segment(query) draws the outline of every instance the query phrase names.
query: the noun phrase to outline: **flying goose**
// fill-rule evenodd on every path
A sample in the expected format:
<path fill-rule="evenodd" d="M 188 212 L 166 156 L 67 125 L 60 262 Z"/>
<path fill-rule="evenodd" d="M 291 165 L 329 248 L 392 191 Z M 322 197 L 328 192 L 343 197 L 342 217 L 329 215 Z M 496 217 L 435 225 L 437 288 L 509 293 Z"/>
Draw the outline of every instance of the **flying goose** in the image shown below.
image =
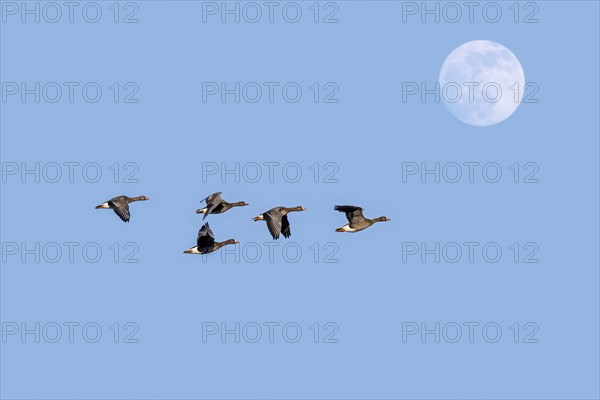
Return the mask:
<path fill-rule="evenodd" d="M 197 244 L 198 245 L 184 251 L 184 254 L 208 254 L 214 252 L 224 246 L 230 244 L 236 244 L 240 243 L 234 239 L 230 239 L 223 242 L 215 242 L 215 237 L 207 221 L 200 229 L 198 233 L 197 240 Z"/>
<path fill-rule="evenodd" d="M 95 207 L 97 209 L 107 208 L 111 208 L 117 214 L 121 220 L 125 222 L 129 222 L 130 216 L 129 208 L 128 204 L 132 202 L 150 200 L 145 196 L 139 196 L 131 198 L 123 195 L 113 198 Z"/>
<path fill-rule="evenodd" d="M 305 211 L 305 207 L 299 206 L 290 208 L 279 206 L 259 215 L 252 220 L 256 221 L 265 220 L 267 224 L 268 229 L 274 240 L 277 240 L 282 233 L 285 238 L 289 238 L 291 235 L 290 225 L 287 216 L 288 212 Z"/>
<path fill-rule="evenodd" d="M 218 214 L 223 213 L 229 210 L 234 207 L 239 206 L 245 206 L 250 205 L 242 201 L 231 203 L 227 202 L 221 198 L 221 192 L 217 192 L 210 195 L 201 201 L 206 201 L 206 207 L 197 210 L 196 213 L 204 214 L 203 220 L 210 214 Z"/>
<path fill-rule="evenodd" d="M 363 216 L 363 210 L 361 207 L 345 205 L 338 205 L 333 208 L 337 211 L 344 212 L 349 222 L 349 223 L 344 226 L 340 228 L 336 229 L 336 232 L 357 232 L 365 229 L 377 222 L 384 221 L 390 221 L 390 219 L 384 216 L 373 219 L 368 219 Z"/>

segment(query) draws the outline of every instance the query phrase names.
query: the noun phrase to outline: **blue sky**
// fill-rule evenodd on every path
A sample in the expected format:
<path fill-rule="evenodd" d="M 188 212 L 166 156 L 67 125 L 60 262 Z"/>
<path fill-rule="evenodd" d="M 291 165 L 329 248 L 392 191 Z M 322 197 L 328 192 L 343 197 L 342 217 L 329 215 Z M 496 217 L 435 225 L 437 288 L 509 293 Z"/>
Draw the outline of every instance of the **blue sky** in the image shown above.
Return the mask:
<path fill-rule="evenodd" d="M 1 343 L 1 397 L 15 398 L 599 398 L 598 155 L 598 2 L 536 2 L 538 23 L 522 23 L 532 9 L 522 10 L 515 24 L 509 2 L 502 2 L 503 18 L 492 24 L 476 13 L 473 21 L 435 22 L 410 16 L 403 23 L 401 1 L 320 3 L 319 23 L 314 22 L 313 2 L 301 2 L 302 19 L 290 24 L 276 10 L 273 23 L 220 22 L 219 15 L 203 15 L 203 2 L 184 1 L 171 8 L 161 1 L 144 1 L 119 12 L 117 24 L 111 2 L 101 2 L 102 16 L 97 23 L 87 23 L 76 9 L 73 23 L 66 21 L 34 23 L 5 8 L 0 32 L 2 93 L 25 81 L 29 88 L 55 81 L 64 90 L 58 102 L 50 103 L 52 84 L 37 104 L 32 96 L 9 95 L 1 105 L 2 219 L 1 319 L 6 340 Z M 473 127 L 456 120 L 441 102 L 402 101 L 402 82 L 435 83 L 445 58 L 460 44 L 477 39 L 493 40 L 509 48 L 519 58 L 527 81 L 539 86 L 538 103 L 522 104 L 508 120 L 490 127 Z M 203 197 L 220 190 L 228 201 L 244 200 L 251 205 L 207 218 L 218 240 L 238 239 L 240 260 L 217 253 L 205 258 L 181 253 L 193 245 L 203 217 L 194 213 Z M 257 103 L 211 96 L 203 103 L 202 88 L 205 82 L 277 84 L 273 103 L 264 95 Z M 250 219 L 277 205 L 306 207 L 307 211 L 290 215 L 292 237 L 274 248 L 273 263 L 268 256 L 271 241 L 264 223 Z M 401 179 L 408 162 L 425 168 L 477 165 L 474 182 L 421 181 L 417 175 Z M 389 216 L 391 220 L 354 235 L 334 232 L 347 221 L 332 208 L 335 204 L 359 204 L 368 217 Z M 209 323 L 264 327 L 258 343 L 213 335 L 202 339 Z M 131 205 L 132 222 L 124 224 L 110 211 L 93 207 L 118 194 L 149 196 L 152 200 Z M 457 263 L 405 253 L 415 243 L 452 251 L 456 242 L 464 253 Z M 6 333 L 15 327 L 32 327 L 62 325 L 63 335 L 56 343 Z M 72 344 L 67 338 L 67 322 L 96 323 L 104 332 L 98 343 L 88 343 L 77 330 Z M 278 330 L 272 344 L 266 339 L 268 322 L 299 325 L 304 333 L 297 343 L 289 343 Z M 433 336 L 403 335 L 410 326 L 448 327 L 438 344 Z M 231 169 L 240 164 L 240 179 L 202 175 L 212 163 Z M 7 174 L 13 166 L 33 168 L 39 162 L 41 180 Z M 291 82 L 303 90 L 297 103 L 285 101 L 280 88 Z M 497 184 L 483 180 L 480 169 L 491 163 L 503 172 Z M 489 323 L 503 330 L 497 343 L 489 343 L 479 329 Z M 499 262 L 487 262 L 480 251 L 486 245 L 503 250 Z M 95 104 L 86 101 L 80 89 L 101 87 L 103 96 Z M 303 178 L 292 184 L 293 176 L 280 174 L 286 163 L 300 169 Z M 28 249 L 40 244 L 40 263 L 31 254 L 22 261 L 23 242 Z M 128 322 L 135 323 L 137 343 L 124 343 Z M 103 251 L 98 263 L 80 251 L 85 246 Z M 468 262 L 465 243 L 478 242 L 474 262 Z M 257 163 L 264 177 L 254 184 L 248 176 Z M 455 344 L 448 340 L 456 323 L 464 334 Z M 62 178 L 51 184 L 53 163 L 61 165 Z M 65 82 L 76 82 L 73 103 L 68 100 Z M 324 343 L 328 321 L 338 343 Z M 73 263 L 63 243 L 77 242 Z M 65 163 L 78 163 L 71 184 Z M 479 324 L 471 344 L 466 323 Z M 279 163 L 270 183 L 266 163 Z M 52 264 L 54 244 L 58 243 L 63 254 Z M 135 171 L 136 183 L 125 183 L 125 174 Z M 535 170 L 536 183 L 524 183 L 525 176 Z M 132 12 L 139 23 L 121 23 Z M 321 23 L 332 12 L 339 23 Z M 522 262 L 533 251 L 537 263 Z M 253 263 L 256 247 L 264 253 Z M 94 184 L 93 170 L 103 174 Z M 139 263 L 124 262 L 128 254 Z"/>

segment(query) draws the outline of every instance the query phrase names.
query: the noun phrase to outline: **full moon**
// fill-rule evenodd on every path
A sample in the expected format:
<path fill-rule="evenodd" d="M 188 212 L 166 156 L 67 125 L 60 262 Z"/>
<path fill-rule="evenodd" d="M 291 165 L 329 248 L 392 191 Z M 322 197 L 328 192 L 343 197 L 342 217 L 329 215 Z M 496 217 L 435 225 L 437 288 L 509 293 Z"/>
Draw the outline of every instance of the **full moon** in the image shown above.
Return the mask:
<path fill-rule="evenodd" d="M 441 97 L 450 112 L 458 119 L 468 124 L 476 126 L 487 126 L 496 124 L 503 121 L 515 112 L 523 98 L 525 82 L 524 72 L 518 59 L 509 49 L 498 43 L 485 40 L 478 40 L 465 43 L 453 50 L 443 63 L 439 78 Z"/>

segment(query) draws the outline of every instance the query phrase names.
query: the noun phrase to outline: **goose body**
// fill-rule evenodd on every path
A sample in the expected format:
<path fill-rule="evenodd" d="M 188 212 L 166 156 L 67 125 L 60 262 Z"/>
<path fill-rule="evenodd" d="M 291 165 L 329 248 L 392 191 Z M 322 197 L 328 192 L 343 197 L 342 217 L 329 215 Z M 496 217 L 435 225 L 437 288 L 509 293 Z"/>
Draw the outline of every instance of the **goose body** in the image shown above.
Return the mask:
<path fill-rule="evenodd" d="M 201 201 L 206 202 L 206 207 L 196 210 L 196 213 L 204 214 L 203 220 L 210 214 L 218 214 L 223 213 L 229 210 L 234 207 L 241 206 L 247 206 L 248 204 L 243 201 L 232 203 L 227 202 L 221 198 L 221 192 L 217 192 L 210 195 Z"/>
<path fill-rule="evenodd" d="M 125 222 L 129 222 L 130 218 L 129 203 L 137 201 L 141 201 L 150 200 L 145 196 L 139 196 L 131 198 L 124 195 L 122 195 L 113 198 L 95 207 L 97 209 L 109 208 L 113 210 L 121 220 Z"/>
<path fill-rule="evenodd" d="M 333 208 L 337 211 L 344 212 L 349 223 L 340 228 L 336 229 L 336 232 L 348 232 L 352 233 L 360 231 L 365 229 L 377 222 L 390 221 L 390 219 L 384 216 L 373 219 L 369 219 L 364 217 L 363 213 L 363 209 L 361 207 L 345 205 L 338 205 Z"/>
<path fill-rule="evenodd" d="M 184 254 L 208 254 L 216 251 L 222 247 L 229 244 L 235 244 L 239 243 L 234 239 L 230 239 L 223 242 L 216 242 L 213 232 L 210 228 L 208 223 L 205 223 L 200 229 L 198 233 L 197 240 L 197 245 L 191 248 L 184 251 Z"/>
<path fill-rule="evenodd" d="M 258 221 L 262 220 L 266 221 L 268 230 L 275 241 L 277 240 L 282 233 L 285 238 L 291 237 L 291 230 L 287 215 L 290 212 L 303 211 L 307 210 L 304 207 L 300 206 L 290 208 L 279 206 L 268 211 L 253 218 L 254 221 Z"/>

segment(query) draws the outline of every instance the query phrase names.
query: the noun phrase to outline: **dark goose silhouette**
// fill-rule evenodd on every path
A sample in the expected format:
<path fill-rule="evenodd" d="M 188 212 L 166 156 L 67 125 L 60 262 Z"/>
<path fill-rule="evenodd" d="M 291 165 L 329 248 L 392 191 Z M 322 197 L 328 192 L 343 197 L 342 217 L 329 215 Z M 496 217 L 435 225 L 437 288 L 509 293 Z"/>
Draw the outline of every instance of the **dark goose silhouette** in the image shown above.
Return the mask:
<path fill-rule="evenodd" d="M 107 208 L 111 208 L 119 217 L 119 218 L 125 222 L 129 222 L 130 218 L 129 203 L 137 201 L 141 201 L 150 200 L 145 196 L 138 196 L 132 198 L 122 195 L 113 198 L 95 207 L 97 209 Z"/>
<path fill-rule="evenodd" d="M 289 238 L 291 235 L 290 225 L 287 216 L 288 212 L 303 211 L 307 210 L 304 207 L 300 206 L 290 208 L 279 206 L 272 209 L 252 219 L 255 221 L 265 220 L 269 231 L 274 239 L 277 240 L 282 233 L 285 238 Z"/>
<path fill-rule="evenodd" d="M 338 205 L 333 208 L 337 211 L 344 212 L 349 223 L 344 226 L 340 228 L 336 229 L 336 232 L 357 232 L 365 229 L 377 222 L 390 221 L 390 219 L 384 216 L 379 217 L 374 219 L 368 219 L 363 216 L 363 210 L 361 207 L 345 205 Z"/>
<path fill-rule="evenodd" d="M 184 251 L 184 254 L 208 254 L 214 252 L 224 246 L 230 244 L 235 244 L 239 243 L 234 239 L 230 239 L 223 242 L 215 242 L 215 238 L 213 233 L 210 228 L 208 223 L 205 223 L 200 229 L 198 233 L 197 240 L 197 245 L 191 248 Z"/>
<path fill-rule="evenodd" d="M 204 214 L 203 220 L 210 214 L 218 214 L 223 213 L 229 210 L 234 207 L 250 205 L 242 201 L 231 203 L 227 202 L 220 197 L 222 192 L 218 192 L 214 193 L 202 200 L 206 202 L 206 207 L 197 210 L 195 213 Z"/>

